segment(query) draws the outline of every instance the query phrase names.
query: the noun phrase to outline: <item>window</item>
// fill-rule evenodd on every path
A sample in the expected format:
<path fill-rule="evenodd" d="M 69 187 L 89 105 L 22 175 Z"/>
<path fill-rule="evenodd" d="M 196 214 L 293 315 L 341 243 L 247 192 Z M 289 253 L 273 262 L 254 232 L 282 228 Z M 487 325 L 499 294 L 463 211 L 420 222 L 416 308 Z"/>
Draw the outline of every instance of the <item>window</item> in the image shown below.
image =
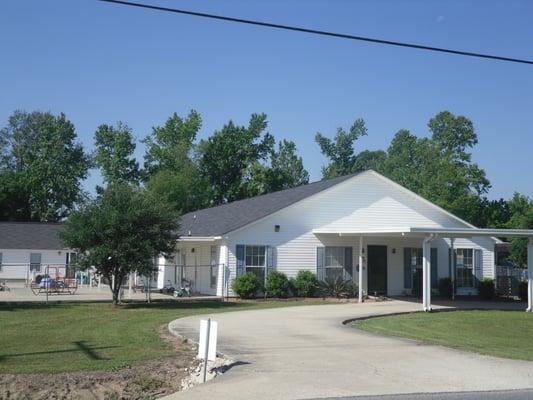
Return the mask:
<path fill-rule="evenodd" d="M 261 282 L 264 282 L 265 277 L 266 255 L 266 246 L 257 246 L 245 246 L 245 255 L 244 259 L 245 263 L 245 272 L 252 272 L 258 277 Z"/>
<path fill-rule="evenodd" d="M 211 246 L 210 259 L 210 284 L 211 288 L 215 288 L 217 287 L 218 275 L 218 250 L 217 246 Z"/>
<path fill-rule="evenodd" d="M 30 256 L 30 272 L 33 271 L 40 272 L 41 270 L 41 253 L 31 253 Z"/>
<path fill-rule="evenodd" d="M 465 287 L 470 288 L 474 286 L 473 263 L 473 249 L 455 249 L 456 257 L 456 279 L 457 287 Z"/>
<path fill-rule="evenodd" d="M 423 252 L 422 248 L 412 248 L 411 251 L 411 266 L 414 273 L 414 270 L 422 268 L 423 260 Z"/>
<path fill-rule="evenodd" d="M 325 279 L 330 280 L 334 279 L 339 278 L 343 279 L 344 273 L 343 269 L 345 265 L 345 247 L 325 247 Z"/>
<path fill-rule="evenodd" d="M 2 267 L 3 255 L 4 254 L 0 253 L 0 272 L 2 271 Z"/>

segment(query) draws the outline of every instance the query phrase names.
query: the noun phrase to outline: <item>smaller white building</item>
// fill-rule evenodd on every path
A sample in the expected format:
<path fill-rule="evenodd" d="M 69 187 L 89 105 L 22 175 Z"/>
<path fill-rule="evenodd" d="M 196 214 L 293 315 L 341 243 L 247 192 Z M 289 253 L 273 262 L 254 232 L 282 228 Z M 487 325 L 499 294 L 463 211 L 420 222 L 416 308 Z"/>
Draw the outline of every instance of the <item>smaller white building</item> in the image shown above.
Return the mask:
<path fill-rule="evenodd" d="M 45 274 L 47 269 L 51 275 L 58 274 L 62 276 L 65 272 L 65 267 L 75 260 L 75 253 L 70 252 L 61 242 L 58 235 L 63 228 L 62 223 L 37 223 L 15 222 L 0 222 L 0 281 L 15 282 L 27 284 L 38 274 Z"/>

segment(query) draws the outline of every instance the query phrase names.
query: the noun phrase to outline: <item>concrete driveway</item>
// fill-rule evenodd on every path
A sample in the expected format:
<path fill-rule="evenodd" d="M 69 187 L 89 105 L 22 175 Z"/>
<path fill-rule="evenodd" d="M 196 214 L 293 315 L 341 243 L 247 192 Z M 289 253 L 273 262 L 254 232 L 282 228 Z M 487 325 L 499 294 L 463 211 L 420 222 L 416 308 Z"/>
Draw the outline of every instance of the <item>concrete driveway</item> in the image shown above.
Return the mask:
<path fill-rule="evenodd" d="M 419 310 L 421 304 L 399 301 L 378 303 L 350 304 L 292 307 L 288 308 L 225 313 L 211 316 L 219 323 L 219 350 L 239 363 L 222 376 L 184 392 L 171 395 L 169 399 L 204 399 L 211 398 L 252 399 L 301 399 L 386 394 L 447 392 L 533 388 L 533 363 L 483 356 L 403 339 L 389 338 L 366 333 L 340 324 L 344 320 L 356 317 Z M 175 320 L 169 325 L 173 331 L 197 340 L 200 316 Z"/>

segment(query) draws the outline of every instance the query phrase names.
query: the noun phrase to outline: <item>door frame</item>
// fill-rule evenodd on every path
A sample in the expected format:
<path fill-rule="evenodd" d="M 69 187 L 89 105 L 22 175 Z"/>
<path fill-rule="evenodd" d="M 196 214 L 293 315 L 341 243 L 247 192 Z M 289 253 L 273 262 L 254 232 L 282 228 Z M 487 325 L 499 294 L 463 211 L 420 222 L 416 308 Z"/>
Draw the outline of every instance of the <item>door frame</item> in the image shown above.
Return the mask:
<path fill-rule="evenodd" d="M 367 244 L 366 248 L 367 258 L 367 295 L 371 295 L 369 284 L 370 280 L 369 278 L 371 273 L 370 255 L 369 248 L 374 247 L 384 248 L 385 260 L 385 295 L 388 295 L 388 263 L 389 259 L 388 254 L 388 246 L 384 244 Z"/>

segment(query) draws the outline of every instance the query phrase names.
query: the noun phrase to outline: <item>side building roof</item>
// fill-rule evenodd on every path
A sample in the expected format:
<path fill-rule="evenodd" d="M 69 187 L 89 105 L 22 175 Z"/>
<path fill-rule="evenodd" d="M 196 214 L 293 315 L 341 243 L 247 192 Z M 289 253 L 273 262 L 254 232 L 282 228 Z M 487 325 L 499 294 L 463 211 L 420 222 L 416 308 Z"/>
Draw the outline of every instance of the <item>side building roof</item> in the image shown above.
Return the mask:
<path fill-rule="evenodd" d="M 286 207 L 347 180 L 357 174 L 352 174 L 309 184 L 233 202 L 218 206 L 199 210 L 185 214 L 180 218 L 180 236 L 209 237 L 220 236 L 256 221 Z"/>
<path fill-rule="evenodd" d="M 66 248 L 59 238 L 59 234 L 63 229 L 64 225 L 60 223 L 4 222 L 0 222 L 0 249 L 24 249 L 47 250 L 58 250 Z"/>

